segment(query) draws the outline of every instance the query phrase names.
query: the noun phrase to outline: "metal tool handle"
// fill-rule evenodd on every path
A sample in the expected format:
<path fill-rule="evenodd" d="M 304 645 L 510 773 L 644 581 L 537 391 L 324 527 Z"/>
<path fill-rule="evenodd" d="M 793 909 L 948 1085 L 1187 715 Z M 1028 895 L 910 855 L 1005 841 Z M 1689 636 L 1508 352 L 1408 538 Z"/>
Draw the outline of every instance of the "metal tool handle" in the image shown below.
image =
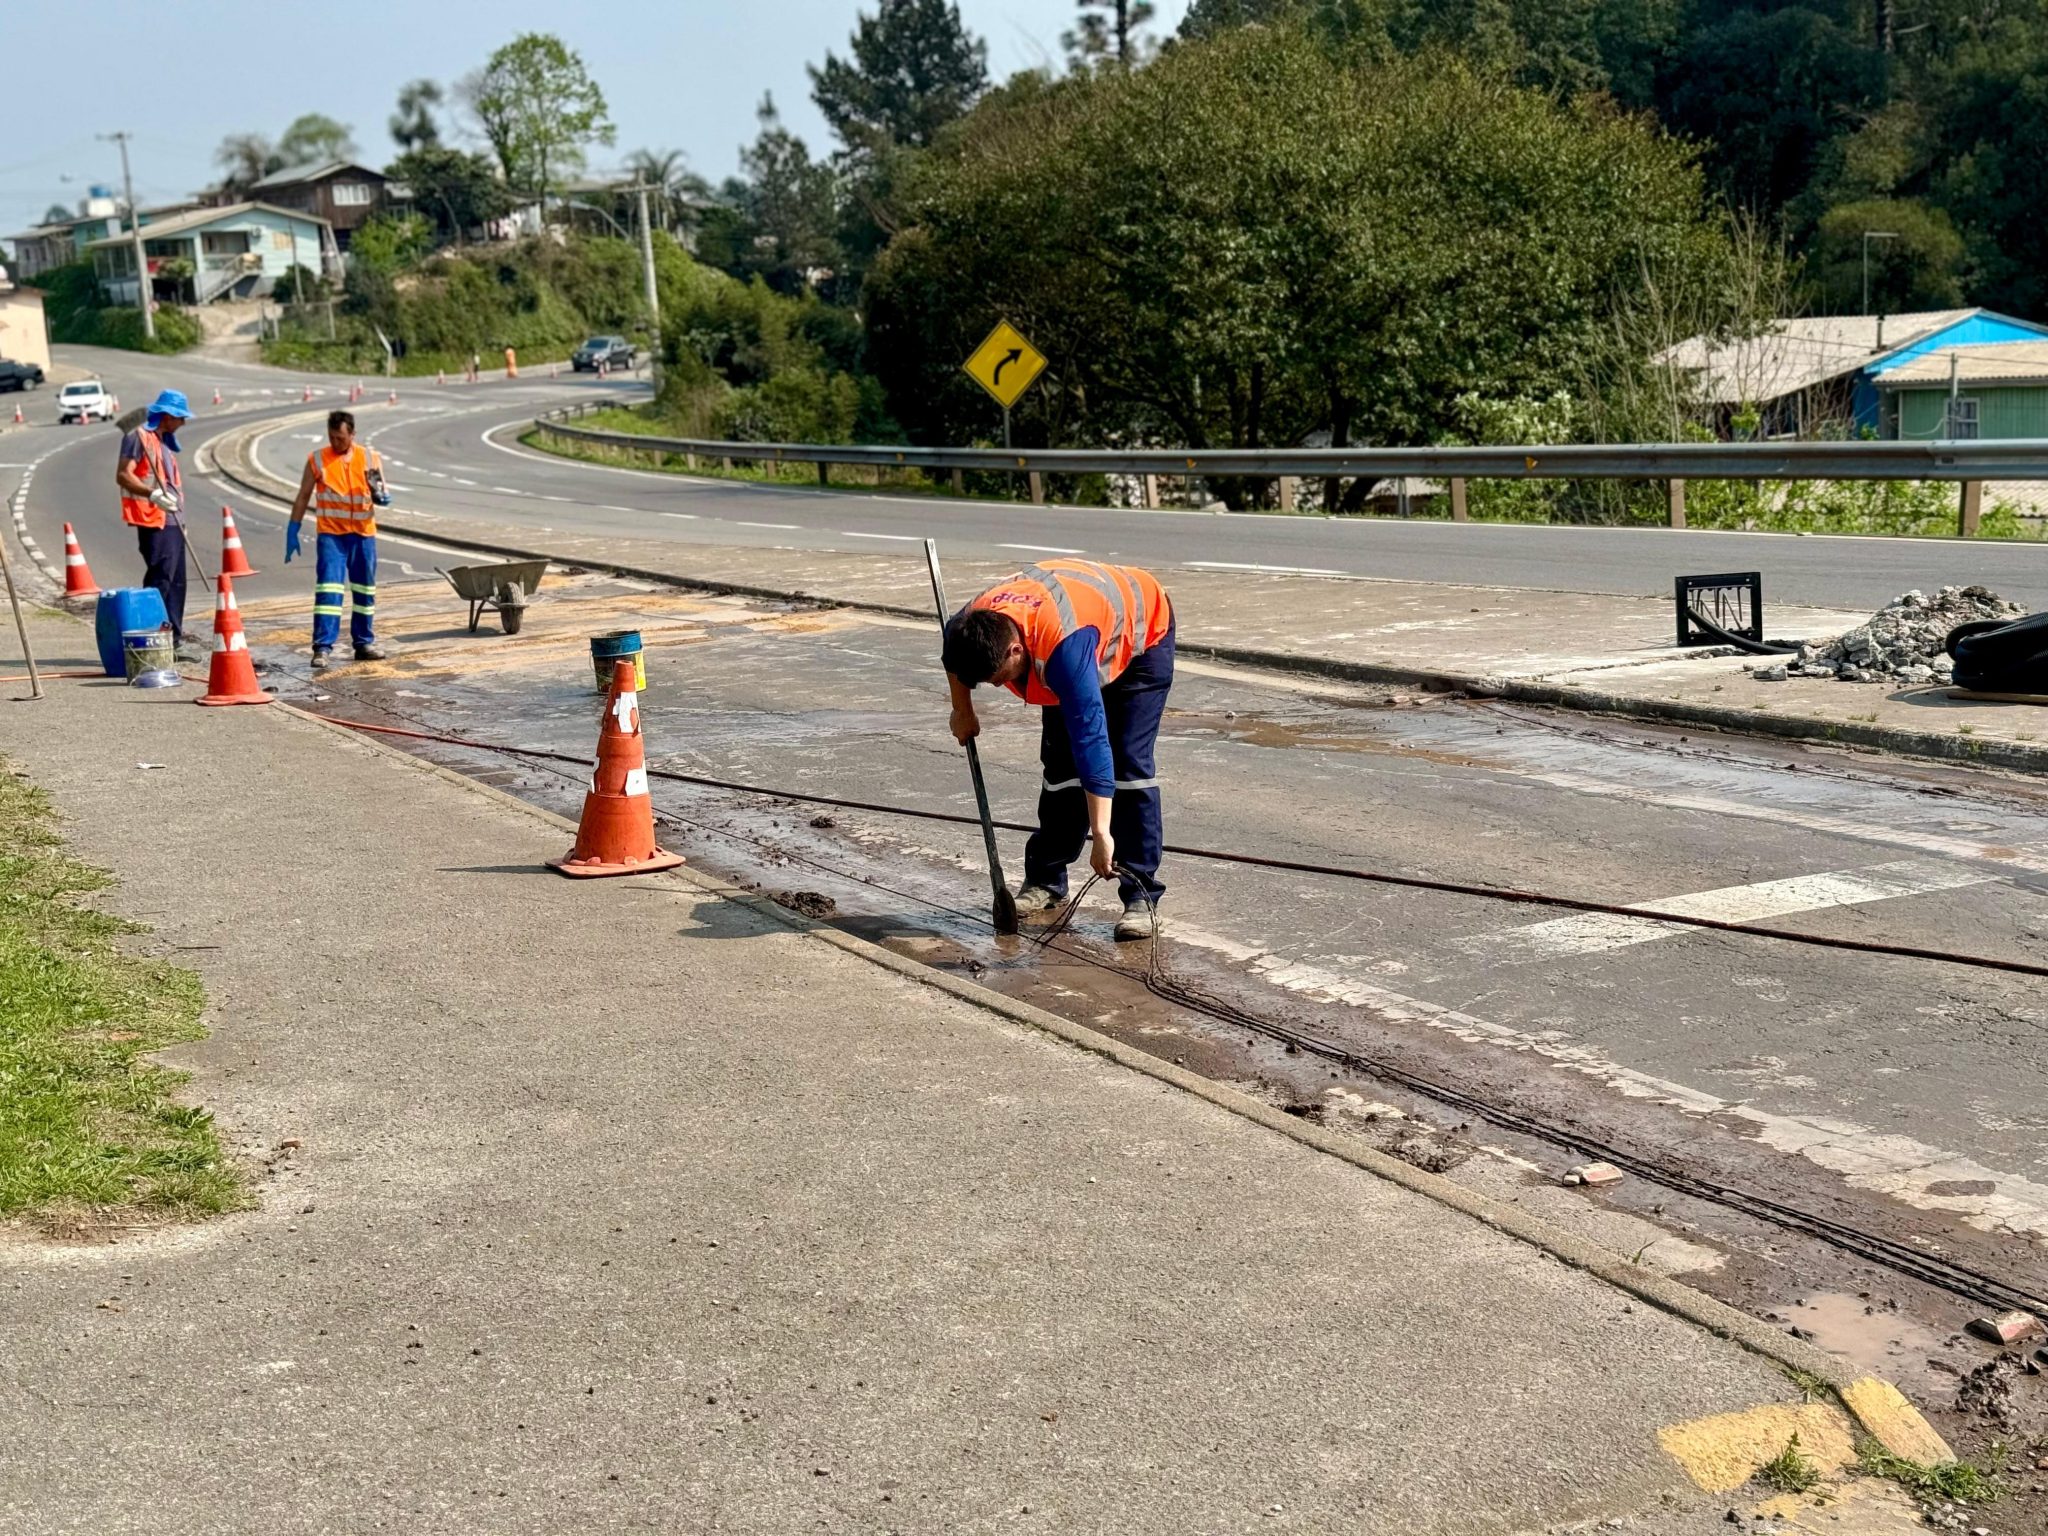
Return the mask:
<path fill-rule="evenodd" d="M 1015 933 L 1017 929 L 1015 899 L 1009 891 L 1002 872 L 988 796 L 975 742 L 970 739 L 965 746 L 983 834 L 991 882 L 996 927 L 999 933 Z M 943 646 L 948 610 L 935 540 L 928 538 L 923 541 L 934 598 L 941 641 Z"/>

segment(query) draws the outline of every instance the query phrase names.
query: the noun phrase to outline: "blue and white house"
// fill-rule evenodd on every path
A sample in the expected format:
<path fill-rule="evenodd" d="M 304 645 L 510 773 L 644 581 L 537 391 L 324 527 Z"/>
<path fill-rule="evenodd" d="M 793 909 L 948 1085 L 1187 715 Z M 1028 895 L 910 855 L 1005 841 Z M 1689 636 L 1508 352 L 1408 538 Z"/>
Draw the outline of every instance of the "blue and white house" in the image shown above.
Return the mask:
<path fill-rule="evenodd" d="M 334 241 L 328 222 L 320 217 L 259 202 L 246 202 L 220 208 L 203 208 L 156 220 L 145 218 L 141 230 L 154 295 L 162 300 L 197 305 L 223 298 L 249 298 L 270 294 L 273 283 L 297 265 L 317 274 L 325 269 L 322 258 Z M 137 302 L 137 277 L 131 236 L 125 233 L 89 241 L 85 246 L 109 303 L 130 306 Z"/>
<path fill-rule="evenodd" d="M 1928 359 L 2005 343 L 2048 340 L 2048 326 L 1976 308 L 1869 316 L 1836 316 L 1779 320 L 1755 337 L 1717 343 L 1697 336 L 1669 350 L 1658 360 L 1690 376 L 1700 400 L 1716 409 L 1725 432 L 1731 435 L 1736 419 L 1752 411 L 1759 417 L 1754 435 L 1764 438 L 1815 438 L 1873 434 L 1885 438 L 1898 437 L 1898 394 L 1881 386 L 1886 372 L 1912 364 L 1924 373 Z"/>

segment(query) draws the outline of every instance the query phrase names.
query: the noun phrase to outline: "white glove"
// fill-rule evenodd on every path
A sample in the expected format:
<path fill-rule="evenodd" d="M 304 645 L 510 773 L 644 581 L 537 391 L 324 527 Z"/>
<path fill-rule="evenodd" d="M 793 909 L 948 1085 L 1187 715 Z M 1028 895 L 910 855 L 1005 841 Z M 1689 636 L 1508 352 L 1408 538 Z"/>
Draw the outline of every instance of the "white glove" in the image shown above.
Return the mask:
<path fill-rule="evenodd" d="M 149 498 L 151 503 L 168 512 L 177 513 L 181 511 L 181 500 L 166 488 L 160 485 L 152 489 Z"/>

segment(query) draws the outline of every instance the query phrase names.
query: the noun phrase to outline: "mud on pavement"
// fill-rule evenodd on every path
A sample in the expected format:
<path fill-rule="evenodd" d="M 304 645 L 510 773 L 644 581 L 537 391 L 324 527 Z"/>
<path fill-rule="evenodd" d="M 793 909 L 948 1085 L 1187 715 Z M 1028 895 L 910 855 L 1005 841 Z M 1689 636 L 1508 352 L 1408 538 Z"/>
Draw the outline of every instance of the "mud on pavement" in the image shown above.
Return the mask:
<path fill-rule="evenodd" d="M 2006 1460 L 2013 1499 L 2000 1518 L 2048 1519 L 2048 1393 L 2026 1347 L 2000 1352 L 1963 1333 L 1986 1305 L 1900 1268 L 1887 1254 L 1926 1255 L 1937 1273 L 1991 1276 L 2023 1298 L 2048 1298 L 2045 1233 L 1981 1217 L 1989 1190 L 1962 1176 L 1929 1187 L 1960 1192 L 1910 1203 L 1785 1151 L 1783 1124 L 1734 1100 L 1701 1102 L 1641 1076 L 1629 1083 L 1571 1043 L 1418 1000 L 1398 965 L 1370 981 L 1291 956 L 1259 931 L 1216 931 L 1179 918 L 1159 945 L 1116 946 L 1104 934 L 1112 904 L 1098 889 L 1071 928 L 1046 943 L 1043 922 L 1010 940 L 991 932 L 978 837 L 971 829 L 656 781 L 664 841 L 708 869 L 791 909 L 1064 1016 L 1563 1225 L 1900 1382 L 1963 1453 Z M 795 791 L 958 810 L 959 773 L 950 742 L 870 682 L 930 653 L 929 634 L 891 620 L 662 591 L 642 583 L 553 572 L 516 640 L 466 629 L 451 595 L 423 583 L 388 589 L 378 615 L 394 659 L 313 676 L 305 667 L 303 606 L 279 601 L 244 605 L 252 647 L 280 696 L 327 715 L 588 756 L 598 709 L 588 638 L 616 628 L 638 628 L 647 649 L 645 716 L 651 767 Z M 1761 829 L 1858 826 L 1881 794 L 1894 850 L 2009 867 L 2037 898 L 2048 877 L 2048 793 L 2029 781 L 1684 734 L 1390 690 L 1338 688 L 1280 680 L 1251 691 L 1191 685 L 1165 728 L 1193 763 L 1252 748 L 1334 764 L 1358 756 L 1401 763 L 1442 787 L 1512 764 L 1521 780 L 1680 818 L 1733 803 Z M 586 779 L 576 766 L 420 741 L 411 750 L 573 817 Z M 2025 1003 L 1966 976 L 1914 980 L 2029 1027 Z M 1600 1188 L 1565 1188 L 1564 1172 L 1618 1147 L 1640 1173 Z M 1298 891 L 1247 879 L 1262 901 L 1350 902 L 1359 922 L 1375 922 L 1375 895 Z M 935 668 L 914 706 L 943 707 Z M 1516 984 L 1570 990 L 1570 974 Z M 1191 680 L 1229 676 L 1220 668 L 1184 667 Z"/>

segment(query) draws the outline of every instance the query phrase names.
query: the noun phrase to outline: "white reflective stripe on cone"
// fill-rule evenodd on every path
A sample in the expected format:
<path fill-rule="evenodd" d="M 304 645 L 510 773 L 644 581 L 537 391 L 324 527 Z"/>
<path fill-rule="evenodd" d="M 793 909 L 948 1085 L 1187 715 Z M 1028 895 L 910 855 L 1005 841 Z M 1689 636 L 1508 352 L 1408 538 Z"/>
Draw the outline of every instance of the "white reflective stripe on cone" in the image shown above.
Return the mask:
<path fill-rule="evenodd" d="M 74 547 L 67 552 L 65 559 L 67 566 L 77 565 L 82 566 L 86 564 L 85 557 Z"/>
<path fill-rule="evenodd" d="M 217 611 L 238 611 L 238 605 L 237 600 L 232 590 L 222 590 L 217 593 Z"/>
<path fill-rule="evenodd" d="M 628 690 L 620 693 L 613 707 L 613 712 L 621 732 L 631 734 L 636 728 L 637 704 L 637 692 Z"/>
<path fill-rule="evenodd" d="M 218 653 L 224 651 L 247 650 L 246 637 L 242 632 L 238 631 L 229 634 L 215 636 L 214 652 Z"/>
<path fill-rule="evenodd" d="M 649 797 L 650 794 L 646 769 L 642 767 L 629 770 L 626 776 L 623 794 L 629 797 Z"/>

